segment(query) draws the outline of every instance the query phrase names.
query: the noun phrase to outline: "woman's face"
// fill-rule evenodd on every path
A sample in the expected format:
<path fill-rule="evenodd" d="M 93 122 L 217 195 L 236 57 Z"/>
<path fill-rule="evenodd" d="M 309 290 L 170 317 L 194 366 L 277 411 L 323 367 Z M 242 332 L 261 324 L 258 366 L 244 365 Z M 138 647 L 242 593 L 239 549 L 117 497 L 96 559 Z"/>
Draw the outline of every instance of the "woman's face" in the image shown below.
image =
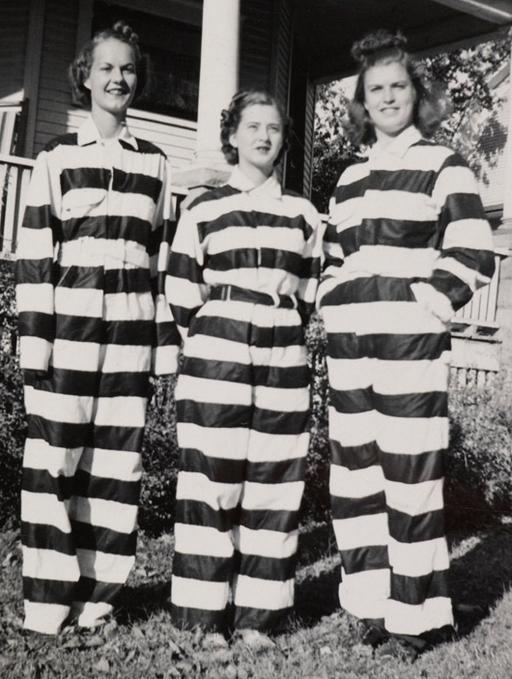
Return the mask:
<path fill-rule="evenodd" d="M 113 38 L 109 38 L 98 43 L 94 49 L 89 75 L 83 84 L 90 90 L 93 110 L 98 108 L 117 117 L 122 117 L 133 100 L 137 83 L 135 56 L 133 48 L 128 44 Z"/>
<path fill-rule="evenodd" d="M 391 137 L 396 136 L 412 123 L 416 94 L 413 84 L 405 67 L 401 62 L 396 61 L 378 62 L 367 70 L 364 76 L 364 104 L 369 117 L 375 128 L 377 138 L 384 136 Z"/>
<path fill-rule="evenodd" d="M 233 147 L 237 148 L 239 157 L 239 163 L 242 168 L 248 165 L 259 170 L 268 176 L 272 173 L 274 165 L 282 147 L 284 130 L 279 110 L 273 105 L 263 104 L 254 104 L 246 107 L 242 112 L 237 131 L 230 136 L 230 142 Z"/>

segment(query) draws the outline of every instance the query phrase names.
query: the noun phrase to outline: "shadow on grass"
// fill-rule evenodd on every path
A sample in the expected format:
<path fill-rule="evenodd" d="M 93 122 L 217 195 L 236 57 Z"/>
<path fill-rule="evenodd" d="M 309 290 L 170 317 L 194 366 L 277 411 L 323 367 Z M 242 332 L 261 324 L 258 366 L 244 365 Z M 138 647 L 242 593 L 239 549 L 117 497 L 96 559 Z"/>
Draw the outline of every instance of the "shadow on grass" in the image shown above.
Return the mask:
<path fill-rule="evenodd" d="M 170 611 L 170 600 L 171 582 L 166 580 L 155 584 L 138 586 L 127 586 L 123 588 L 116 602 L 116 621 L 122 625 L 148 621 L 152 614 L 164 611 Z"/>
<path fill-rule="evenodd" d="M 452 559 L 450 579 L 458 636 L 466 636 L 484 619 L 489 616 L 490 611 L 502 598 L 504 594 L 512 585 L 512 525 L 495 524 L 487 533 L 483 532 L 480 537 L 474 534 L 470 540 L 472 544 L 469 550 L 460 557 Z"/>
<path fill-rule="evenodd" d="M 484 619 L 512 585 L 512 524 L 503 524 L 499 515 L 490 512 L 483 507 L 454 505 L 449 501 L 447 508 L 448 539 L 451 547 L 455 552 L 451 562 L 450 579 L 458 636 L 466 636 Z M 339 610 L 338 591 L 340 572 L 336 546 L 331 521 L 311 524 L 300 529 L 294 619 L 302 627 L 313 627 L 323 618 Z M 170 610 L 170 581 L 166 578 L 156 584 L 126 586 L 119 597 L 117 619 L 120 624 L 131 624 L 145 621 L 156 613 Z"/>
<path fill-rule="evenodd" d="M 298 571 L 303 573 L 303 577 L 298 578 L 295 593 L 295 617 L 301 626 L 308 627 L 314 626 L 323 616 L 329 615 L 339 608 L 338 599 L 338 588 L 340 572 L 339 563 L 333 561 L 333 556 L 337 554 L 337 549 L 331 521 L 315 524 L 308 527 L 303 527 L 299 540 L 299 548 Z"/>
<path fill-rule="evenodd" d="M 448 498 L 447 514 L 448 541 L 455 554 L 451 562 L 450 581 L 458 636 L 466 636 L 483 620 L 489 616 L 491 610 L 501 599 L 505 591 L 512 587 L 512 524 L 502 523 L 502 515 L 491 511 L 483 502 L 476 502 L 474 495 L 468 505 L 460 504 L 462 499 L 459 494 L 456 499 L 459 504 L 454 506 L 455 497 Z M 338 592 L 340 569 L 330 556 L 336 553 L 335 540 L 330 523 L 317 525 L 302 534 L 299 545 L 299 567 L 307 571 L 306 575 L 296 586 L 295 613 L 299 623 L 308 627 L 314 626 L 323 616 L 329 615 L 339 609 Z"/>

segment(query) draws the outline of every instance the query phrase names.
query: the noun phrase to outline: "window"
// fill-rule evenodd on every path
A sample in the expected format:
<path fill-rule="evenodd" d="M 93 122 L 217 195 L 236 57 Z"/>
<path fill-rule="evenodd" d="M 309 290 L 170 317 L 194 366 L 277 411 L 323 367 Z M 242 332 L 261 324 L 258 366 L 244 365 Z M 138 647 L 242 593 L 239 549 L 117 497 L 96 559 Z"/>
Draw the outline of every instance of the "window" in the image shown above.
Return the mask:
<path fill-rule="evenodd" d="M 148 62 L 148 81 L 142 93 L 134 103 L 135 108 L 156 113 L 165 114 L 192 120 L 197 120 L 200 61 L 201 32 L 199 27 L 105 2 L 94 2 L 92 33 L 112 26 L 119 19 L 126 21 L 139 36 L 142 49 Z"/>

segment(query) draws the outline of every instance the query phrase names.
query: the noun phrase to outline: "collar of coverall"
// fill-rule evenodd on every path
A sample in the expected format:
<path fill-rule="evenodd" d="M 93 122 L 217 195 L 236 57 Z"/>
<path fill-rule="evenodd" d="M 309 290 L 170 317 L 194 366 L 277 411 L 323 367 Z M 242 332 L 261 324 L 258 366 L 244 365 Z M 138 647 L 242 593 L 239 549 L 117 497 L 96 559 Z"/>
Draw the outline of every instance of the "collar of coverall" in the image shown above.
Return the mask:
<path fill-rule="evenodd" d="M 415 125 L 410 125 L 389 143 L 385 144 L 385 145 L 376 141 L 369 151 L 369 159 L 372 160 L 384 154 L 390 154 L 399 158 L 403 158 L 411 146 L 416 143 L 422 138 L 422 134 Z"/>
<path fill-rule="evenodd" d="M 93 120 L 91 115 L 89 115 L 80 127 L 78 131 L 77 138 L 78 145 L 82 146 L 101 141 L 102 138 Z M 136 139 L 132 136 L 126 124 L 123 124 L 121 131 L 116 140 L 121 140 L 127 143 L 132 147 L 137 150 L 138 147 Z"/>
<path fill-rule="evenodd" d="M 258 186 L 243 173 L 238 165 L 236 165 L 233 170 L 227 183 L 234 188 L 244 192 L 250 192 L 254 195 L 260 195 L 275 198 L 281 198 L 282 194 L 281 185 L 275 173 L 275 172 L 264 182 Z"/>

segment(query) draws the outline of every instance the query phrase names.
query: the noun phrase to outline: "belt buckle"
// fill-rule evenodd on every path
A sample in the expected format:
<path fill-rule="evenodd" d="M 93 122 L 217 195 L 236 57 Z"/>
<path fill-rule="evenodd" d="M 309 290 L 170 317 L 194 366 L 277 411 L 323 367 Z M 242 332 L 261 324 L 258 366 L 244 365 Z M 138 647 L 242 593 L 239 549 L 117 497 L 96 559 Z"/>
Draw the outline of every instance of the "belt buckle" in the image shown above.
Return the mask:
<path fill-rule="evenodd" d="M 227 285 L 222 287 L 222 293 L 221 297 L 222 301 L 229 301 L 230 299 L 231 285 Z"/>

